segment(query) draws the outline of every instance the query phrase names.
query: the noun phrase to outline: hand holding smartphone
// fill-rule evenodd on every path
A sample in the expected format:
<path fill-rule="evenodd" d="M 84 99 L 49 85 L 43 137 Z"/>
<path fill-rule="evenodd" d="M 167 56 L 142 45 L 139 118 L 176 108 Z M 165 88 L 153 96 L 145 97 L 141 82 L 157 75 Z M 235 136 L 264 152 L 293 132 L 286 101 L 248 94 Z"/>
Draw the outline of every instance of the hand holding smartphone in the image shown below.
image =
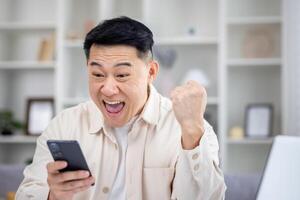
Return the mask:
<path fill-rule="evenodd" d="M 55 161 L 47 164 L 47 170 L 48 176 L 47 180 L 50 190 L 48 200 L 63 199 L 67 200 L 71 200 L 76 193 L 87 190 L 89 188 L 95 183 L 95 179 L 93 178 L 83 154 L 79 145 L 77 141 L 71 140 L 48 140 L 47 143 L 49 149 Z M 60 161 L 66 161 L 64 162 L 58 162 Z"/>
<path fill-rule="evenodd" d="M 49 149 L 55 161 L 66 161 L 67 163 L 67 167 L 59 171 L 62 172 L 68 171 L 85 170 L 87 171 L 92 175 L 85 159 L 81 149 L 78 142 L 75 140 L 48 140 L 47 143 Z"/>

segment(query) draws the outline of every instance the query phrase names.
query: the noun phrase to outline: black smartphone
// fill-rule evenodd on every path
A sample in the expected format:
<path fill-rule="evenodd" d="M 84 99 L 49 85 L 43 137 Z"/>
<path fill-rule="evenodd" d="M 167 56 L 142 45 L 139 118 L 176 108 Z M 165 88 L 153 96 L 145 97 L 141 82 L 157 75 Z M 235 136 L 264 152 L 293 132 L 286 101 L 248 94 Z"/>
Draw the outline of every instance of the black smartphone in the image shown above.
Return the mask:
<path fill-rule="evenodd" d="M 65 168 L 59 171 L 62 172 L 69 171 L 84 170 L 89 171 L 91 177 L 92 175 L 86 161 L 78 142 L 75 140 L 48 140 L 47 143 L 49 149 L 55 161 L 65 161 L 68 163 L 66 168 Z"/>

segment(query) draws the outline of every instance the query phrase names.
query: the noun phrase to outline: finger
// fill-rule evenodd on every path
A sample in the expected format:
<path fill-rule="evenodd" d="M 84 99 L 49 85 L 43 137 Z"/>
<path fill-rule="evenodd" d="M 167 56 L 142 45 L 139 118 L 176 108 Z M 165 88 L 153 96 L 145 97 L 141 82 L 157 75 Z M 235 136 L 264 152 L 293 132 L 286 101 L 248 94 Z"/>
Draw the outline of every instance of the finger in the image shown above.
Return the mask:
<path fill-rule="evenodd" d="M 90 186 L 86 186 L 78 188 L 77 188 L 72 191 L 74 194 L 80 192 L 84 191 L 90 188 L 92 186 L 88 185 Z"/>
<path fill-rule="evenodd" d="M 192 85 L 193 84 L 193 80 L 188 80 L 186 83 L 186 85 Z"/>
<path fill-rule="evenodd" d="M 189 80 L 188 82 L 187 80 L 187 85 L 199 85 L 199 83 L 197 81 L 193 80 Z"/>
<path fill-rule="evenodd" d="M 171 98 L 178 95 L 181 91 L 182 93 L 182 88 L 184 87 L 181 86 L 179 86 L 175 88 L 171 91 L 171 95 L 170 96 Z"/>
<path fill-rule="evenodd" d="M 90 178 L 87 178 L 80 180 L 65 182 L 61 184 L 58 185 L 58 188 L 61 190 L 66 191 L 75 190 L 79 188 L 90 186 L 95 182 L 94 178 L 92 177 L 88 177 Z"/>
<path fill-rule="evenodd" d="M 67 162 L 63 161 L 56 161 L 54 162 L 49 162 L 47 165 L 47 169 L 48 173 L 56 173 L 60 170 L 65 168 L 67 166 Z"/>
<path fill-rule="evenodd" d="M 77 170 L 79 171 L 71 171 L 60 173 L 56 175 L 56 180 L 59 182 L 63 182 L 77 180 L 87 178 L 91 175 L 90 174 L 88 171 L 81 170 Z"/>

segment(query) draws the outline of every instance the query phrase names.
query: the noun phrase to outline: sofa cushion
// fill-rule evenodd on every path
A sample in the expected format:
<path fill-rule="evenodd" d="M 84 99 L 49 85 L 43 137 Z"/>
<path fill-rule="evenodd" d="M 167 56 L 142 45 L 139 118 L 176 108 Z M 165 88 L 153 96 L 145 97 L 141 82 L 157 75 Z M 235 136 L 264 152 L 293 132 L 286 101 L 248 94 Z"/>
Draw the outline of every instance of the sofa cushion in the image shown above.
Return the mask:
<path fill-rule="evenodd" d="M 23 171 L 25 167 L 25 165 L 14 165 L 4 164 L 0 164 L 0 197 L 5 197 L 7 193 L 7 192 L 11 191 L 16 192 L 20 184 L 23 179 Z"/>
<path fill-rule="evenodd" d="M 227 186 L 227 189 L 225 197 L 226 200 L 255 200 L 256 198 L 256 194 L 259 184 L 261 175 L 259 174 L 225 174 L 225 182 Z"/>

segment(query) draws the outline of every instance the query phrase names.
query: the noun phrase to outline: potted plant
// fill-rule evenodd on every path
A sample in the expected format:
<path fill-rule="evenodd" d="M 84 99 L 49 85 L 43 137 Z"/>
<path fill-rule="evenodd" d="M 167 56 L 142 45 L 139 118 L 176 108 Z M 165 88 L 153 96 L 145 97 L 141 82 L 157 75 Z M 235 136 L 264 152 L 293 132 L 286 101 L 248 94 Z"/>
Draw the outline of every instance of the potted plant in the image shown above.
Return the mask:
<path fill-rule="evenodd" d="M 12 135 L 15 130 L 22 129 L 23 127 L 22 123 L 19 122 L 14 119 L 13 114 L 11 111 L 0 111 L 0 133 L 3 135 Z"/>

